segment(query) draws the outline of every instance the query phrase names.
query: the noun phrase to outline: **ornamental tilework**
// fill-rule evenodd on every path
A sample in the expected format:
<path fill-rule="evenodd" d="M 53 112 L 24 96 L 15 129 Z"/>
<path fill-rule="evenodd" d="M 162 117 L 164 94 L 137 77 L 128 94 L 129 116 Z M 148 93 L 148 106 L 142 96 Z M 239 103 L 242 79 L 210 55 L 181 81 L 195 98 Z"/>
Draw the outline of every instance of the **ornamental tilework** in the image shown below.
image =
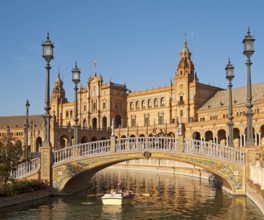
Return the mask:
<path fill-rule="evenodd" d="M 205 168 L 206 170 L 206 166 L 210 170 L 216 171 L 216 174 L 220 174 L 226 178 L 233 186 L 236 192 L 240 192 L 244 193 L 245 189 L 245 172 L 244 167 L 245 166 L 236 164 L 219 161 L 210 159 L 192 157 L 190 156 L 186 156 L 174 154 L 175 155 L 168 155 L 160 153 L 158 154 L 151 154 L 155 157 L 158 158 L 171 159 L 185 162 L 189 162 L 192 164 L 197 164 L 197 166 L 201 166 Z"/>
<path fill-rule="evenodd" d="M 244 174 L 245 172 L 243 167 L 241 166 L 243 165 L 239 165 L 212 160 L 208 160 L 190 157 L 184 157 L 185 160 L 199 165 L 199 164 L 205 167 L 207 167 L 211 169 L 216 171 L 216 173 L 219 173 L 226 177 L 226 179 L 230 180 L 230 181 L 234 187 L 237 192 L 245 190 L 244 189 Z"/>
<path fill-rule="evenodd" d="M 66 182 L 72 177 L 88 169 L 90 169 L 108 163 L 112 161 L 116 161 L 123 158 L 124 160 L 124 155 L 115 155 L 111 156 L 107 155 L 107 157 L 100 157 L 88 159 L 78 162 L 74 162 L 66 164 L 61 164 L 63 165 L 54 168 L 53 173 L 53 188 L 55 188 L 59 190 L 62 190 Z M 130 154 L 125 156 L 128 159 L 137 158 L 139 154 Z"/>
<path fill-rule="evenodd" d="M 199 158 L 191 156 L 185 156 L 177 154 L 170 154 L 156 153 L 152 152 L 150 157 L 162 159 L 167 159 L 185 162 L 192 164 L 195 164 L 202 167 L 206 170 L 207 167 L 209 171 L 215 171 L 215 173 L 221 176 L 227 180 L 231 183 L 235 192 L 245 192 L 245 179 L 244 181 L 245 171 L 242 165 L 232 163 L 228 163 L 220 160 L 214 159 Z M 144 158 L 144 156 L 141 151 L 140 155 L 139 153 L 114 155 L 108 155 L 104 157 L 100 157 L 92 158 L 81 161 L 68 163 L 69 164 L 63 164 L 59 166 L 54 168 L 53 175 L 53 187 L 61 191 L 68 180 L 72 177 L 86 170 L 106 164 L 123 161 L 126 160 Z"/>

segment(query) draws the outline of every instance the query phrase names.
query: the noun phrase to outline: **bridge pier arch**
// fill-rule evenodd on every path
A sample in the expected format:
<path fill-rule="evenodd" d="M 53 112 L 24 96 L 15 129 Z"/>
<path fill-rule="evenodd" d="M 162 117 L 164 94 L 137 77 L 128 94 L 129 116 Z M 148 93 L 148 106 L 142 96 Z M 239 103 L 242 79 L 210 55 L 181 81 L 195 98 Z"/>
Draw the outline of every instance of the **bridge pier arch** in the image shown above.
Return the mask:
<path fill-rule="evenodd" d="M 92 171 L 99 170 L 117 163 L 134 159 L 145 159 L 150 157 L 156 159 L 174 160 L 194 165 L 202 168 L 207 171 L 215 174 L 223 179 L 223 185 L 229 193 L 236 195 L 241 195 L 245 194 L 245 162 L 244 158 L 246 154 L 244 150 L 240 150 L 208 142 L 190 139 L 183 139 L 183 135 L 178 135 L 177 139 L 168 137 L 146 137 L 121 139 L 116 143 L 116 136 L 111 136 L 110 140 L 99 141 L 76 145 L 69 148 L 59 150 L 54 152 L 55 158 L 55 163 L 53 166 L 53 187 L 57 193 L 63 193 L 64 187 L 68 187 L 70 183 L 77 179 L 76 175 L 80 176 L 86 173 L 90 176 Z"/>

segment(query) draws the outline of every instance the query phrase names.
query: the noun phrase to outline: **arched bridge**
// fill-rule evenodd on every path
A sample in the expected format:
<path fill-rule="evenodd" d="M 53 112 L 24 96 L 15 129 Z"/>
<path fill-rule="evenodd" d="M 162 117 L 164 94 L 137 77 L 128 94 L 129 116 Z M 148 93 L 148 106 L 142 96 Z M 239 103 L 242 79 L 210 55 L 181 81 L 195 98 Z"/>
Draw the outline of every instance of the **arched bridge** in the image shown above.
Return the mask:
<path fill-rule="evenodd" d="M 112 136 L 110 140 L 99 141 L 76 145 L 58 150 L 53 152 L 52 181 L 53 194 L 61 194 L 70 193 L 84 188 L 95 173 L 104 168 L 120 162 L 135 159 L 150 158 L 173 160 L 179 161 L 195 165 L 215 174 L 217 176 L 222 178 L 224 187 L 233 195 L 245 194 L 245 172 L 246 154 L 244 150 L 239 150 L 234 148 L 213 143 L 190 139 L 184 139 L 178 136 L 178 139 L 166 137 L 142 137 L 118 139 Z M 41 167 L 47 166 L 42 163 Z"/>

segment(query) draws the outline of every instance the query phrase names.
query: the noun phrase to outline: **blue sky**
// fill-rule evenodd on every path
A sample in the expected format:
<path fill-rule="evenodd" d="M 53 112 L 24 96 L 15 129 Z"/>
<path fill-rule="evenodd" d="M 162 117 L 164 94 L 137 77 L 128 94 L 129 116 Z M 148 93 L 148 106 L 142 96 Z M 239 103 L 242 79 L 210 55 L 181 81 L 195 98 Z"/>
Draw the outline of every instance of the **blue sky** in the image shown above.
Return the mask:
<path fill-rule="evenodd" d="M 227 88 L 227 82 L 225 78 L 225 67 L 229 57 L 235 68 L 234 88 L 246 85 L 246 58 L 242 55 L 243 49 L 242 41 L 249 25 L 256 39 L 255 44 L 255 53 L 252 59 L 252 83 L 263 82 L 264 78 L 262 71 L 264 44 L 263 14 L 264 4 L 263 0 L 185 0 L 129 0 L 49 0 L 45 1 L 27 0 L 0 0 L 0 17 L 1 35 L 0 58 L 1 62 L 0 69 L 1 76 L 0 97 L 1 106 L 0 111 L 0 116 L 17 115 L 25 115 L 25 105 L 27 98 L 31 104 L 29 114 L 43 114 L 45 90 L 45 62 L 42 56 L 41 40 L 45 40 L 48 31 L 54 44 L 54 59 L 51 63 L 51 91 L 59 69 L 63 80 L 68 100 L 73 102 L 74 98 L 73 82 L 71 80 L 71 71 L 76 61 L 81 71 L 81 83 L 84 87 L 89 76 L 94 74 L 93 62 L 97 59 L 97 72 L 102 74 L 105 83 L 111 78 L 112 82 L 121 83 L 126 82 L 127 87 L 133 91 L 143 90 L 168 85 L 175 72 L 179 59 L 179 53 L 183 47 L 184 33 L 186 33 L 189 48 L 193 54 L 193 60 L 200 82 Z"/>

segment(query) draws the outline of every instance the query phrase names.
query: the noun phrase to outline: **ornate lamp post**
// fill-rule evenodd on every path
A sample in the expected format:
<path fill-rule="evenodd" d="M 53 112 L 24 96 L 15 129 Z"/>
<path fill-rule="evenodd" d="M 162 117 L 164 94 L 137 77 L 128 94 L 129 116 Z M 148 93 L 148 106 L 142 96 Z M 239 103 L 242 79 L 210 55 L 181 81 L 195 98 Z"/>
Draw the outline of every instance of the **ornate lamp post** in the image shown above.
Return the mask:
<path fill-rule="evenodd" d="M 45 100 L 45 104 L 44 111 L 45 109 L 45 114 L 43 114 L 44 124 L 44 138 L 43 145 L 40 150 L 41 152 L 41 179 L 46 180 L 49 182 L 50 188 L 51 193 L 52 191 L 52 166 L 53 162 L 52 157 L 52 150 L 50 140 L 50 119 L 51 117 L 49 112 L 51 108 L 50 105 L 50 68 L 51 70 L 50 61 L 54 58 L 53 55 L 53 50 L 54 46 L 49 37 L 49 33 L 48 32 L 46 40 L 42 43 L 43 52 L 42 56 L 46 61 L 46 77 Z"/>
<path fill-rule="evenodd" d="M 246 106 L 248 110 L 247 111 L 245 114 L 247 119 L 247 134 L 246 145 L 254 145 L 253 134 L 253 127 L 252 123 L 253 115 L 254 114 L 252 111 L 253 104 L 252 103 L 252 95 L 251 76 L 251 71 L 250 67 L 252 63 L 250 59 L 254 52 L 254 43 L 255 39 L 251 36 L 250 31 L 250 29 L 249 28 L 247 34 L 244 38 L 242 43 L 244 44 L 244 49 L 243 53 L 247 58 L 247 63 L 246 61 L 247 69 L 247 104 Z"/>
<path fill-rule="evenodd" d="M 71 143 L 71 127 L 70 120 L 67 125 L 68 133 L 68 147 L 70 147 Z"/>
<path fill-rule="evenodd" d="M 227 123 L 229 130 L 229 145 L 230 147 L 234 147 L 233 138 L 233 125 L 234 127 L 233 118 L 232 100 L 232 81 L 234 77 L 234 67 L 231 63 L 229 58 L 228 64 L 227 64 L 225 69 L 226 71 L 226 78 L 229 82 L 228 86 L 229 88 L 229 111 L 228 116 L 229 122 Z"/>
<path fill-rule="evenodd" d="M 72 70 L 72 81 L 73 81 L 75 85 L 74 89 L 75 91 L 75 110 L 74 114 L 75 112 L 74 119 L 75 123 L 73 127 L 74 127 L 74 134 L 75 144 L 77 145 L 79 141 L 78 140 L 78 110 L 77 101 L 78 97 L 77 96 L 77 92 L 78 88 L 77 85 L 80 81 L 80 73 L 81 73 L 79 68 L 77 66 L 77 61 L 75 65 L 75 66 Z"/>
<path fill-rule="evenodd" d="M 26 107 L 26 123 L 24 125 L 25 141 L 24 139 L 24 155 L 26 160 L 28 160 L 28 130 L 29 126 L 28 117 L 29 109 L 30 105 L 28 100 L 27 100 L 25 105 Z"/>
<path fill-rule="evenodd" d="M 7 136 L 7 142 L 11 141 L 10 140 L 11 133 L 10 132 L 10 126 L 8 125 L 6 126 Z"/>
<path fill-rule="evenodd" d="M 51 42 L 49 38 L 49 34 L 48 32 L 46 40 L 42 43 L 43 51 L 43 57 L 46 61 L 46 84 L 45 103 L 45 108 L 44 106 L 45 114 L 43 115 L 44 121 L 44 141 L 43 145 L 47 145 L 51 146 L 50 143 L 50 114 L 49 112 L 51 108 L 50 107 L 50 68 L 51 70 L 50 61 L 54 58 L 53 55 L 53 50 L 54 46 L 52 42 Z"/>

